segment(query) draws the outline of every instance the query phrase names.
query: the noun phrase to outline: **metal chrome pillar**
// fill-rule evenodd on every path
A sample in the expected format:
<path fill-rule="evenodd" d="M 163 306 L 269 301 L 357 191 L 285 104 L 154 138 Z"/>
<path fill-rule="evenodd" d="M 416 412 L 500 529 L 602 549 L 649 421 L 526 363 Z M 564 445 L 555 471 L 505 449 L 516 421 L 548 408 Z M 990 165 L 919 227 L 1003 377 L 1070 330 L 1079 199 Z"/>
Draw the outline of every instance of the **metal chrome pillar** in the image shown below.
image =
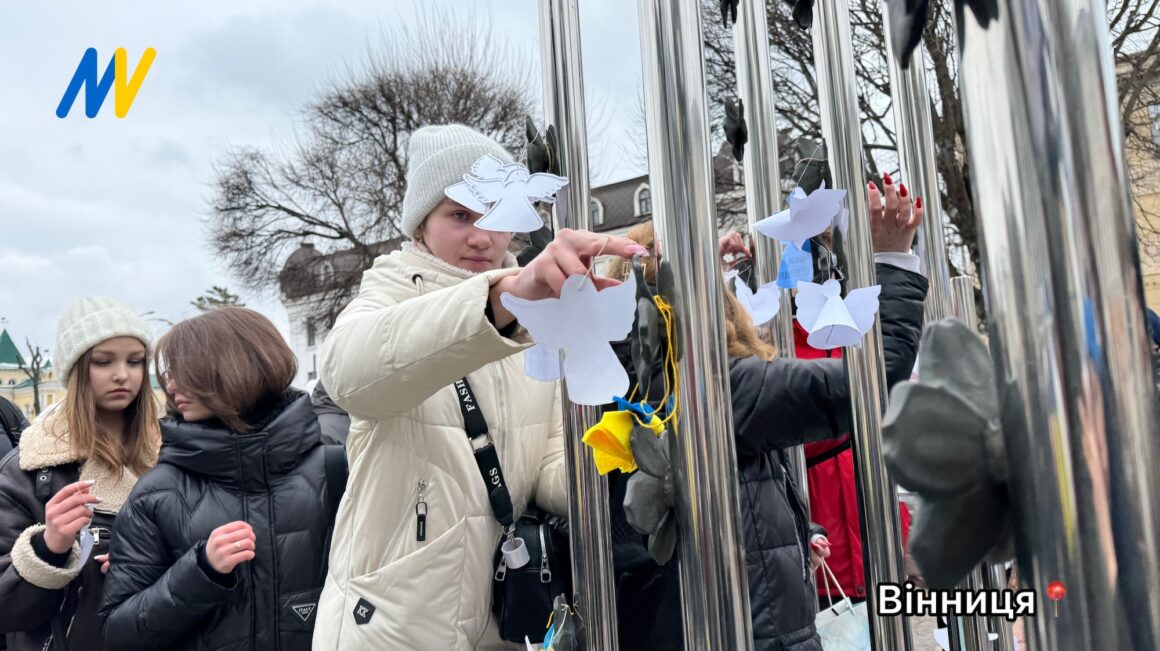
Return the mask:
<path fill-rule="evenodd" d="M 1022 583 L 1040 594 L 1038 615 L 1024 620 L 1029 647 L 1037 650 L 1156 649 L 1160 644 L 1160 540 L 1156 532 L 1160 514 L 1156 404 L 1143 319 L 1141 282 L 1104 3 L 1098 0 L 998 1 L 998 18 L 983 30 L 970 10 L 965 11 L 960 76 L 978 217 L 990 347 L 1007 407 L 1003 423 L 1017 533 L 1018 572 Z M 1052 580 L 1066 585 L 1066 597 L 1053 604 L 1044 593 Z"/>
<path fill-rule="evenodd" d="M 1014 651 L 1015 647 L 1013 631 L 1011 623 L 1003 616 L 988 617 L 991 632 L 997 635 L 993 648 L 997 651 Z M 990 590 L 1004 590 L 1009 588 L 1004 565 L 1000 564 L 986 566 L 983 573 L 983 588 Z"/>
<path fill-rule="evenodd" d="M 963 617 L 965 634 L 972 637 L 964 648 L 971 649 L 995 649 L 995 651 L 1014 651 L 1014 645 L 1011 624 L 1005 617 L 999 616 L 986 617 L 978 616 Z M 978 321 L 973 282 L 971 276 L 956 276 L 951 281 L 954 316 L 965 323 L 973 332 L 978 330 Z M 996 571 L 999 577 L 1003 576 L 1003 566 L 983 563 L 969 574 L 965 582 L 958 587 L 974 592 L 988 589 L 1007 590 L 1006 580 L 1001 579 L 995 584 Z M 988 632 L 998 635 L 994 645 L 988 644 Z"/>
<path fill-rule="evenodd" d="M 776 279 L 780 263 L 781 250 L 777 243 L 756 233 L 755 223 L 782 209 L 779 158 L 776 122 L 776 99 L 773 91 L 766 7 L 765 0 L 741 0 L 734 41 L 738 95 L 743 99 L 749 138 L 744 166 L 747 215 L 757 283 L 761 285 Z M 792 304 L 790 289 L 781 289 L 781 309 L 768 327 L 780 357 L 795 357 Z M 795 446 L 788 454 L 808 509 L 808 484 L 803 446 Z"/>
<path fill-rule="evenodd" d="M 717 225 L 699 5 L 685 0 L 639 0 L 649 166 L 657 249 L 661 259 L 660 290 L 673 304 L 677 322 L 676 344 L 680 357 L 680 415 L 672 439 L 678 522 L 682 609 L 686 648 L 702 650 L 751 649 L 753 644 L 738 496 L 739 488 L 733 436 L 718 252 Z"/>
<path fill-rule="evenodd" d="M 572 404 L 567 398 L 567 386 L 564 382 L 565 445 L 570 481 L 569 511 L 574 595 L 572 601 L 586 624 L 586 648 L 617 650 L 617 616 L 606 479 L 597 472 L 590 450 L 581 443 L 582 434 L 600 418 L 600 409 Z M 558 228 L 590 229 L 590 194 L 579 13 L 575 2 L 567 0 L 545 0 L 540 3 L 540 28 L 545 116 L 557 128 L 560 170 L 569 180 L 554 210 Z"/>
<path fill-rule="evenodd" d="M 923 199 L 925 215 L 920 234 L 923 270 L 929 280 L 929 289 L 926 301 L 926 317 L 929 322 L 952 316 L 951 284 L 942 221 L 942 213 L 929 96 L 927 88 L 926 71 L 921 44 L 914 54 L 909 69 L 903 69 L 892 54 L 892 37 L 887 6 L 883 2 L 882 7 L 887 57 L 889 63 L 895 127 L 901 173 L 912 194 Z"/>
<path fill-rule="evenodd" d="M 874 595 L 878 582 L 903 583 L 904 571 L 900 516 L 896 488 L 887 471 L 882 457 L 881 418 L 887 395 L 880 326 L 876 319 L 874 328 L 866 335 L 861 348 L 848 348 L 842 353 L 848 370 L 851 392 L 853 436 L 863 537 L 863 553 L 867 580 L 870 627 L 874 648 L 879 651 L 910 651 L 912 646 L 906 617 L 880 617 Z M 823 130 L 835 187 L 847 189 L 847 203 L 850 215 L 846 238 L 849 288 L 874 286 L 876 279 L 869 227 L 860 120 L 854 72 L 848 0 L 829 0 L 815 4 L 814 48 Z"/>
<path fill-rule="evenodd" d="M 902 178 L 910 185 L 911 194 L 924 199 L 925 215 L 920 234 L 922 267 L 930 283 L 925 306 L 926 322 L 930 323 L 954 315 L 954 300 L 946 253 L 937 165 L 935 161 L 933 132 L 924 58 L 921 46 L 915 51 L 908 69 L 903 69 L 892 52 L 892 32 L 887 5 L 882 3 L 882 13 L 890 73 L 895 129 Z M 982 651 L 989 648 L 986 622 L 979 616 L 948 616 L 948 634 L 953 643 L 962 634 L 962 650 L 967 651 Z M 973 575 L 959 587 L 966 589 L 981 589 L 981 575 Z"/>

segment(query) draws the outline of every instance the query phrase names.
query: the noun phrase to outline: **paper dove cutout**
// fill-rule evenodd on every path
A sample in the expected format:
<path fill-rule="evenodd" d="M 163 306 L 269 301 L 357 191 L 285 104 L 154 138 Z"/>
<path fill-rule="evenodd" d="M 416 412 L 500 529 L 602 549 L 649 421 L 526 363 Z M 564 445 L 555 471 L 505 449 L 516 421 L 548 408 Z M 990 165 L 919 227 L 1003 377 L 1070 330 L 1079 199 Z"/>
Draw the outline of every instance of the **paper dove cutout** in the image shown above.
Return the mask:
<path fill-rule="evenodd" d="M 790 207 L 758 222 L 754 225 L 759 232 L 766 236 L 780 241 L 791 242 L 801 250 L 806 240 L 821 233 L 833 224 L 835 217 L 839 216 L 847 190 L 826 189 L 824 180 L 820 187 L 808 195 L 798 186 L 787 200 Z"/>
<path fill-rule="evenodd" d="M 846 346 L 861 346 L 862 338 L 871 328 L 878 310 L 881 287 L 877 285 L 850 291 L 844 301 L 841 295 L 841 286 L 837 280 L 832 279 L 821 285 L 810 282 L 799 282 L 796 300 L 798 309 L 797 320 L 810 333 L 807 341 L 810 346 L 819 349 L 831 349 Z"/>
<path fill-rule="evenodd" d="M 505 164 L 490 155 L 484 155 L 473 165 L 472 172 L 464 176 L 464 184 L 474 199 L 474 206 L 463 204 L 473 210 L 482 205 L 488 206 L 482 217 L 475 225 L 481 229 L 505 232 L 531 233 L 544 227 L 543 220 L 536 211 L 533 202 L 554 202 L 556 193 L 568 183 L 567 178 L 546 173 L 530 174 L 525 166 L 517 164 Z M 445 194 L 456 200 L 464 194 L 459 183 L 445 189 Z"/>
<path fill-rule="evenodd" d="M 742 278 L 738 277 L 734 279 L 735 294 L 738 300 L 749 315 L 755 327 L 762 325 L 773 319 L 779 311 L 780 305 L 780 290 L 775 282 L 767 283 L 759 287 L 756 293 L 752 292 Z"/>
<path fill-rule="evenodd" d="M 491 155 L 484 155 L 475 162 L 471 169 L 471 176 L 481 179 L 490 180 L 502 180 L 521 167 L 518 163 L 505 163 L 501 160 Z M 473 194 L 466 181 L 461 181 L 445 188 L 445 195 L 476 213 L 485 213 L 488 209 L 488 204 L 482 202 Z"/>
<path fill-rule="evenodd" d="M 632 275 L 621 285 L 597 291 L 589 275 L 573 275 L 564 281 L 560 298 L 530 301 L 507 294 L 501 295 L 501 302 L 527 330 L 537 345 L 555 351 L 564 350 L 563 373 L 569 398 L 575 404 L 597 406 L 612 402 L 614 396 L 627 394 L 630 380 L 609 343 L 626 339 L 632 328 L 636 313 L 636 280 Z M 534 353 L 547 356 L 546 352 Z"/>
<path fill-rule="evenodd" d="M 808 239 L 803 248 L 799 248 L 793 244 L 788 242 L 784 243 L 777 281 L 777 286 L 784 289 L 794 289 L 799 281 L 812 281 L 814 276 L 813 260 Z"/>
<path fill-rule="evenodd" d="M 1013 519 L 1007 486 L 1009 479 L 1003 424 L 1019 420 L 1004 415 L 1020 411 L 1019 401 L 1010 384 L 1001 398 L 992 359 L 978 335 L 959 320 L 947 319 L 928 325 L 920 345 L 919 382 L 900 382 L 892 390 L 883 422 L 884 460 L 896 483 L 915 492 L 924 504 L 910 531 L 910 549 L 929 587 L 946 590 L 958 584 L 980 561 L 997 562 L 1012 556 L 1014 529 L 1019 523 Z"/>

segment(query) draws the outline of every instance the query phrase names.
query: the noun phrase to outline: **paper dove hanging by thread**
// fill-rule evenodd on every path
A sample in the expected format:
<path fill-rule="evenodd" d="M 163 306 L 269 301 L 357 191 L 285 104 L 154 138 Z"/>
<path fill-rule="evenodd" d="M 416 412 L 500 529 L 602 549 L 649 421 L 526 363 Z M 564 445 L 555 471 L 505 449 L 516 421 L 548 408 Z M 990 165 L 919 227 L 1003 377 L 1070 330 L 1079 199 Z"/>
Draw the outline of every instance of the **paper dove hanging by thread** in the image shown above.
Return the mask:
<path fill-rule="evenodd" d="M 625 395 L 629 389 L 629 378 L 609 342 L 625 340 L 632 328 L 636 312 L 636 284 L 633 275 L 620 285 L 597 291 L 589 275 L 573 275 L 564 282 L 560 297 L 531 301 L 506 294 L 501 295 L 501 302 L 528 331 L 531 337 L 542 350 L 536 353 L 546 363 L 549 352 L 564 351 L 563 374 L 570 400 L 575 404 L 597 406 L 612 402 L 614 396 Z"/>
<path fill-rule="evenodd" d="M 762 325 L 773 319 L 779 311 L 780 305 L 780 291 L 776 281 L 765 284 L 759 287 L 755 294 L 740 277 L 736 277 L 734 281 L 735 293 L 738 300 L 749 315 L 755 327 Z"/>
<path fill-rule="evenodd" d="M 569 183 L 565 177 L 544 173 L 531 174 L 522 164 L 505 164 L 487 154 L 474 164 L 471 172 L 463 177 L 466 188 L 474 198 L 476 207 L 482 204 L 487 206 L 482 218 L 475 223 L 478 228 L 495 231 L 528 233 L 538 230 L 545 225 L 532 202 L 554 203 L 556 193 Z M 444 192 L 463 195 L 456 183 Z M 483 174 L 476 174 L 477 169 Z"/>
<path fill-rule="evenodd" d="M 809 333 L 807 340 L 809 346 L 820 349 L 831 349 L 846 346 L 861 347 L 863 336 L 872 328 L 879 305 L 880 285 L 851 290 L 844 300 L 841 296 L 841 284 L 832 278 L 821 285 L 810 282 L 799 282 L 796 299 L 798 321 Z"/>
<path fill-rule="evenodd" d="M 824 180 L 818 189 L 807 195 L 800 187 L 796 188 L 787 200 L 790 207 L 755 223 L 757 230 L 769 238 L 792 243 L 799 249 L 803 248 L 804 242 L 810 238 L 821 233 L 833 224 L 834 220 L 840 213 L 847 190 L 826 189 Z"/>

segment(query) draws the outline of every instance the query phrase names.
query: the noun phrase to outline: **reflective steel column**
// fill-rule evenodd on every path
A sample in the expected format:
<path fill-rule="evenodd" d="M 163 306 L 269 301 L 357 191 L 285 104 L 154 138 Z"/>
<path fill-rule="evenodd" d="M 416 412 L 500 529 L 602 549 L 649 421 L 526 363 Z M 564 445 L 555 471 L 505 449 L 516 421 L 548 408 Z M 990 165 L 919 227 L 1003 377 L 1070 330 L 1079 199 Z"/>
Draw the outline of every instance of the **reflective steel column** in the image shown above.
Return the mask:
<path fill-rule="evenodd" d="M 1156 530 L 1160 515 L 1156 403 L 1143 318 L 1142 289 L 1104 3 L 1096 0 L 998 1 L 998 17 L 984 30 L 971 10 L 965 11 L 960 72 L 980 239 L 990 345 L 1006 407 L 1004 429 L 1017 537 L 1018 573 L 1022 584 L 1039 592 L 1039 615 L 1025 620 L 1028 645 L 1036 650 L 1155 649 L 1160 645 L 1160 542 Z M 1046 599 L 1046 586 L 1055 580 L 1066 585 L 1066 597 L 1054 604 Z"/>
<path fill-rule="evenodd" d="M 757 233 L 754 224 L 782 209 L 779 157 L 776 121 L 776 99 L 773 91 L 766 7 L 764 0 L 742 0 L 735 28 L 734 44 L 739 97 L 743 99 L 749 139 L 744 164 L 746 204 L 756 281 L 759 285 L 775 280 L 780 266 L 781 249 L 778 243 Z M 769 328 L 780 357 L 795 357 L 791 292 L 784 288 L 781 292 L 781 309 L 773 321 L 764 328 Z M 804 449 L 796 445 L 789 456 L 808 508 L 808 487 Z"/>
<path fill-rule="evenodd" d="M 921 44 L 914 52 L 909 68 L 903 69 L 893 54 L 892 32 L 887 5 L 882 3 L 882 13 L 891 81 L 891 93 L 902 180 L 910 185 L 911 192 L 924 200 L 925 215 L 920 234 L 920 245 L 922 265 L 929 282 L 925 314 L 928 323 L 953 316 L 953 299 L 943 231 L 941 199 L 934 153 L 934 142 L 924 56 Z M 965 616 L 948 616 L 948 634 L 953 645 L 961 633 L 963 651 L 981 651 L 989 648 L 985 621 L 981 617 Z M 970 578 L 959 587 L 966 589 L 981 589 L 981 576 L 972 576 L 977 584 Z"/>
<path fill-rule="evenodd" d="M 853 432 L 863 535 L 871 634 L 875 650 L 882 651 L 909 651 L 912 647 L 906 617 L 878 617 L 874 594 L 876 584 L 883 582 L 903 583 L 904 573 L 900 517 L 896 489 L 887 472 L 882 455 L 881 420 L 886 394 L 880 326 L 877 320 L 873 329 L 866 335 L 861 348 L 846 348 L 843 355 L 849 374 L 853 415 Z M 868 217 L 860 119 L 855 81 L 848 0 L 827 0 L 815 4 L 814 50 L 822 123 L 835 187 L 848 189 L 849 226 L 846 235 L 849 288 L 860 288 L 876 284 Z"/>
<path fill-rule="evenodd" d="M 1013 651 L 1014 645 L 1011 624 L 1005 617 L 999 616 L 988 617 L 976 616 L 962 617 L 965 634 L 971 637 L 965 648 L 970 649 L 995 649 L 995 651 Z M 956 276 L 951 281 L 954 316 L 962 321 L 974 331 L 978 330 L 978 321 L 973 282 L 971 276 Z M 986 589 L 999 590 L 1007 590 L 1003 565 L 990 565 L 984 563 L 972 571 L 960 588 L 975 592 Z M 993 646 L 988 643 L 988 631 L 998 636 Z"/>
<path fill-rule="evenodd" d="M 672 456 L 676 487 L 683 622 L 686 648 L 701 650 L 751 649 L 753 644 L 738 498 L 739 489 L 732 426 L 714 190 L 699 3 L 686 0 L 639 0 L 649 166 L 657 247 L 661 262 L 660 286 L 676 312 L 680 376 L 680 413 L 673 441 Z"/>
<path fill-rule="evenodd" d="M 586 625 L 586 646 L 592 650 L 615 650 L 617 646 L 617 616 L 609 518 L 607 481 L 597 472 L 590 450 L 581 442 L 584 432 L 600 418 L 600 409 L 572 404 L 567 398 L 567 386 L 564 382 L 565 445 L 570 481 L 569 511 L 574 595 L 573 601 Z M 561 174 L 568 177 L 569 183 L 560 194 L 555 208 L 556 228 L 590 229 L 590 197 L 586 123 L 578 9 L 574 0 L 545 0 L 540 3 L 540 29 L 545 115 L 557 130 Z"/>
<path fill-rule="evenodd" d="M 892 54 L 892 33 L 887 5 L 882 3 L 887 58 L 889 63 L 895 127 L 902 178 L 914 195 L 924 200 L 925 217 L 920 234 L 923 269 L 929 281 L 929 289 L 926 301 L 926 314 L 928 323 L 953 315 L 949 269 L 942 220 L 941 195 L 939 189 L 929 94 L 928 95 L 925 62 L 922 45 L 915 50 L 908 69 L 903 69 Z"/>
<path fill-rule="evenodd" d="M 992 648 L 996 651 L 1015 651 L 1012 625 L 1004 616 L 993 616 L 987 618 L 989 623 L 990 631 L 998 636 Z M 996 564 L 983 567 L 983 588 L 990 590 L 1004 590 L 1008 588 L 1004 564 Z"/>

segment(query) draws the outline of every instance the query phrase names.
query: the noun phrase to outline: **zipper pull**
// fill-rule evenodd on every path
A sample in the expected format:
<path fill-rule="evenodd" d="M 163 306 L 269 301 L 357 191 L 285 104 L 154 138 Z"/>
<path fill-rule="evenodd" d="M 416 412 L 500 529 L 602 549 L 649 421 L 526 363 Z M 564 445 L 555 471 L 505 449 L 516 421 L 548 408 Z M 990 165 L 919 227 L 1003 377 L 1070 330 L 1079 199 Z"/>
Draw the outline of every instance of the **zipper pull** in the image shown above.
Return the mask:
<path fill-rule="evenodd" d="M 415 507 L 417 526 L 416 541 L 423 542 L 426 538 L 426 522 L 428 507 L 423 494 L 427 483 L 423 480 L 419 480 L 418 485 L 418 494 Z"/>

